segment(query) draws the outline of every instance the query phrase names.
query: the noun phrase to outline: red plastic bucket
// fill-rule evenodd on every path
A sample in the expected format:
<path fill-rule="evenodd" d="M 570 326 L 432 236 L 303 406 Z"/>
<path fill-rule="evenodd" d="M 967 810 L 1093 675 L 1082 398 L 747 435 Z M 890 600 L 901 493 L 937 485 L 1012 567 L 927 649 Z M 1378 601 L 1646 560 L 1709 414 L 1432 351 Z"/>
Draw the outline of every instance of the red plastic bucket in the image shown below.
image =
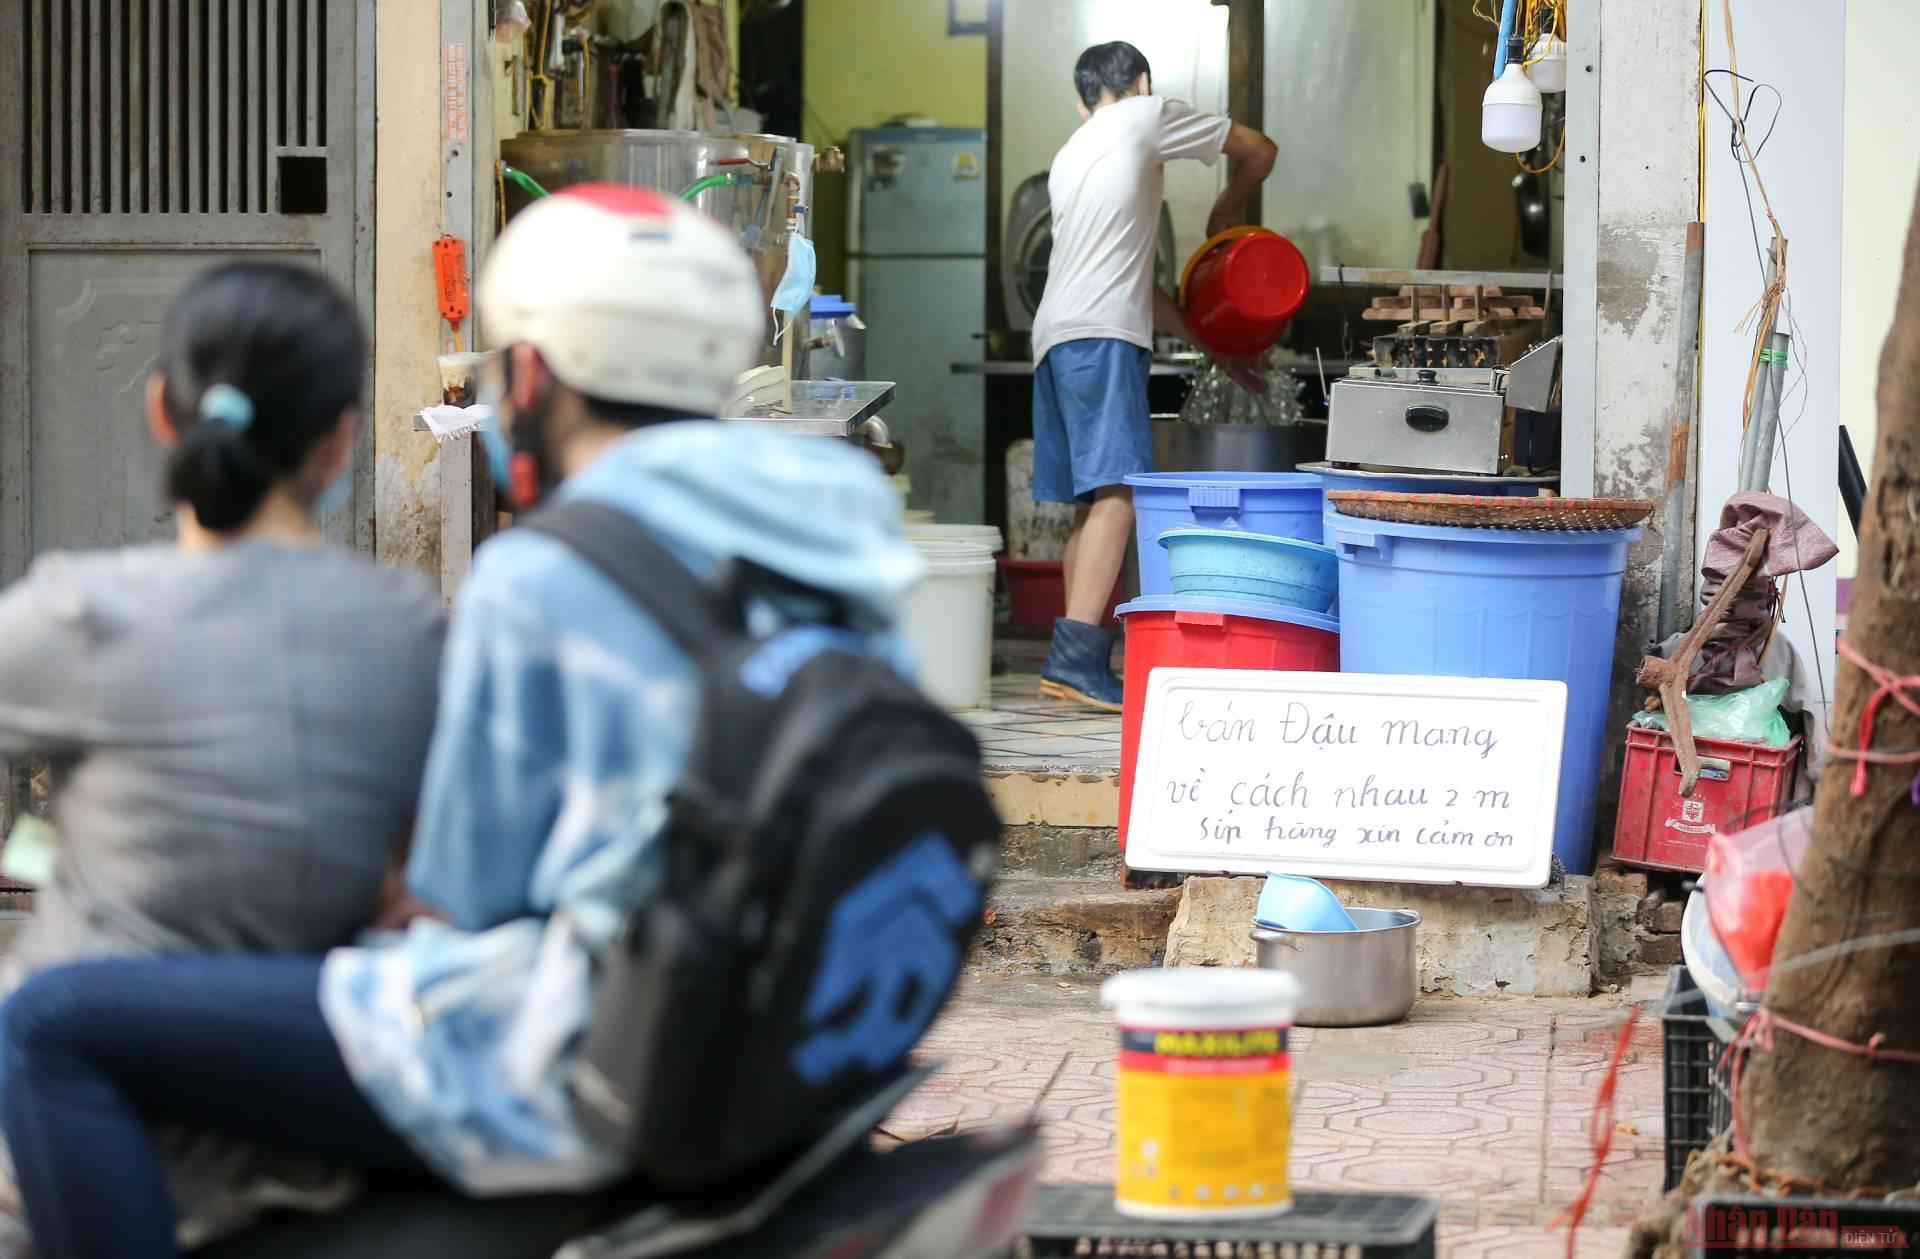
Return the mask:
<path fill-rule="evenodd" d="M 1258 354 L 1274 345 L 1284 333 L 1288 321 L 1305 300 L 1310 278 L 1306 259 L 1290 241 L 1267 228 L 1241 227 L 1224 232 L 1210 240 L 1191 258 L 1181 284 L 1181 303 L 1189 328 L 1205 349 L 1236 357 Z"/>
<path fill-rule="evenodd" d="M 1011 625 L 1025 627 L 1051 627 L 1056 619 L 1066 615 L 1066 594 L 1062 561 L 1015 560 L 1004 554 L 997 557 L 1001 578 L 1009 596 Z M 1105 617 L 1107 624 L 1114 621 L 1114 609 L 1124 598 L 1122 580 L 1117 578 Z"/>
<path fill-rule="evenodd" d="M 1159 667 L 1338 672 L 1340 652 L 1336 620 L 1328 616 L 1275 606 L 1254 616 L 1219 609 L 1246 606 L 1222 600 L 1182 599 L 1176 609 L 1171 598 L 1142 598 L 1119 609 L 1126 636 L 1124 664 L 1118 834 L 1120 850 L 1125 851 L 1135 768 L 1149 677 Z"/>

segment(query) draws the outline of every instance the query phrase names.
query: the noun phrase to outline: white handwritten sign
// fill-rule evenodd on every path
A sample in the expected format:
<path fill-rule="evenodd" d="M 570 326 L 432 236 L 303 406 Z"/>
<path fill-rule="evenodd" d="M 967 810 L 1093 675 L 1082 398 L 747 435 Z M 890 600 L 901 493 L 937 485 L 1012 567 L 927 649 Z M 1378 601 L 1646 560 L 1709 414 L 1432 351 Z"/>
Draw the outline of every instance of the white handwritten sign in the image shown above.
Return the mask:
<path fill-rule="evenodd" d="M 1544 886 L 1549 878 L 1566 707 L 1566 686 L 1556 681 L 1161 668 L 1150 676 L 1134 783 L 1126 858 L 1135 869 L 1263 874 L 1270 869 L 1318 877 L 1529 887 Z"/>

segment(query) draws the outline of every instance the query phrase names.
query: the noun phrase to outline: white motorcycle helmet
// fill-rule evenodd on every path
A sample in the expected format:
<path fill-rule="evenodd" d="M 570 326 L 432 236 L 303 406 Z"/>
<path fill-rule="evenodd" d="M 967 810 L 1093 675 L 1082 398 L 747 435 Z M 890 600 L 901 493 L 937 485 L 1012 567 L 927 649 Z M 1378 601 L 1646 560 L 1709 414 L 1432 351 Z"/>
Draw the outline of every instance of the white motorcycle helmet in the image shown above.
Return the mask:
<path fill-rule="evenodd" d="M 740 375 L 756 364 L 766 332 L 767 306 L 755 270 L 733 235 L 701 212 L 651 191 L 623 185 L 593 184 L 572 187 L 535 202 L 511 221 L 490 251 L 478 282 L 478 308 L 489 340 L 497 346 L 532 345 L 560 384 L 591 399 L 701 417 L 716 416 Z M 515 423 L 513 463 L 524 453 L 541 462 L 538 435 Z M 516 466 L 508 480 L 516 500 L 529 498 L 526 471 Z"/>

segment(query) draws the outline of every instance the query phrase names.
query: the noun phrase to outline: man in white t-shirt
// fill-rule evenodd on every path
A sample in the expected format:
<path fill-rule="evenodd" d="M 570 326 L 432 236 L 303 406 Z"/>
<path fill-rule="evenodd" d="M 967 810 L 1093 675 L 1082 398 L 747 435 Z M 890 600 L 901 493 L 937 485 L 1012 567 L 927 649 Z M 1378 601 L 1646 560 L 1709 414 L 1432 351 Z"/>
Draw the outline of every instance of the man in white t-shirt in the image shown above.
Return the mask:
<path fill-rule="evenodd" d="M 1223 152 L 1233 160 L 1229 180 L 1210 214 L 1208 237 L 1238 224 L 1248 203 L 1272 170 L 1277 147 L 1259 131 L 1151 94 L 1150 64 L 1132 44 L 1117 42 L 1091 47 L 1079 57 L 1074 75 L 1083 125 L 1058 153 L 1049 175 L 1053 233 L 1048 280 L 1033 326 L 1035 448 L 1033 486 L 1036 501 L 1073 502 L 1078 510 L 1065 554 L 1066 616 L 1057 621 L 1041 688 L 1113 712 L 1121 707 L 1121 685 L 1110 669 L 1114 633 L 1101 627 L 1133 532 L 1133 508 L 1125 476 L 1153 470 L 1147 387 L 1154 328 L 1192 342 L 1175 297 L 1157 289 L 1152 279 L 1166 162 L 1188 158 L 1212 165 Z M 1265 385 L 1251 361 L 1221 361 L 1237 382 L 1258 393 Z"/>

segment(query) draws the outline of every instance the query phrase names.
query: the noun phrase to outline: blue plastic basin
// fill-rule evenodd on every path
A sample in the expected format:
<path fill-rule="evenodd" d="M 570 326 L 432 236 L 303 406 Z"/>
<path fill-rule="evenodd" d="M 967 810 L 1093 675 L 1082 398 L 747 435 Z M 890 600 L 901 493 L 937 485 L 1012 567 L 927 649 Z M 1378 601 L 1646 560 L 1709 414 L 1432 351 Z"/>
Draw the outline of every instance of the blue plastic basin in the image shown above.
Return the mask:
<path fill-rule="evenodd" d="M 1569 874 L 1591 873 L 1594 848 L 1593 830 L 1623 572 L 1630 544 L 1641 536 L 1638 528 L 1607 531 L 1542 531 L 1436 527 L 1339 517 L 1330 519 L 1327 539 L 1339 557 L 1342 672 L 1560 680 L 1569 690 L 1553 851 Z"/>
<path fill-rule="evenodd" d="M 1234 530 L 1174 528 L 1161 535 L 1158 543 L 1167 550 L 1170 587 L 1175 595 L 1228 598 L 1271 603 L 1325 614 L 1338 593 L 1338 559 L 1333 550 L 1317 543 Z"/>
<path fill-rule="evenodd" d="M 1332 890 L 1313 878 L 1270 871 L 1258 899 L 1254 925 L 1272 930 L 1330 932 L 1355 930 L 1357 925 Z"/>
<path fill-rule="evenodd" d="M 1140 584 L 1143 598 L 1172 594 L 1166 553 L 1156 542 L 1167 529 L 1183 526 L 1236 530 L 1319 543 L 1323 536 L 1323 497 L 1319 476 L 1306 472 L 1170 472 L 1132 475 L 1124 478 L 1133 491 Z"/>

